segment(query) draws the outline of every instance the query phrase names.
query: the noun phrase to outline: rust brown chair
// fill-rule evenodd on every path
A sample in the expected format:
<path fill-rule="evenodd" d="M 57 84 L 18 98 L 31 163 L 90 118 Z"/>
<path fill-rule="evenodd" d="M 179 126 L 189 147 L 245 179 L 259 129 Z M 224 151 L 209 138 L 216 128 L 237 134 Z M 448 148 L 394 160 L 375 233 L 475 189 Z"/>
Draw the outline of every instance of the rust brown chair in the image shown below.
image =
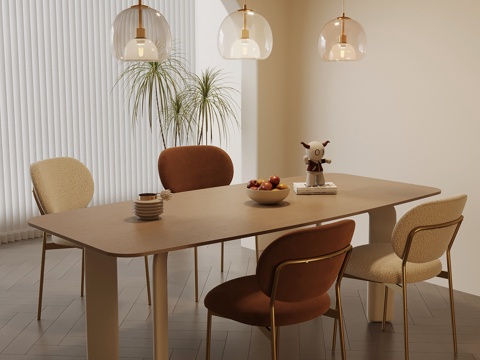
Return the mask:
<path fill-rule="evenodd" d="M 186 146 L 174 147 L 163 150 L 160 154 L 158 160 L 158 171 L 161 182 L 164 188 L 169 190 L 174 193 L 215 187 L 229 185 L 233 179 L 234 169 L 232 161 L 228 154 L 222 149 L 218 147 L 209 145 L 196 145 L 192 146 Z M 195 301 L 198 302 L 198 257 L 197 246 L 194 251 Z M 224 245 L 222 241 L 221 246 L 221 270 L 223 273 L 224 261 Z"/>
<path fill-rule="evenodd" d="M 83 163 L 76 159 L 68 157 L 57 157 L 36 162 L 30 165 L 30 171 L 33 187 L 33 195 L 39 209 L 41 215 L 54 213 L 87 207 L 93 197 L 94 191 L 94 183 L 92 175 L 88 169 Z M 43 236 L 40 277 L 38 306 L 37 315 L 37 320 L 41 319 L 42 304 L 46 250 L 73 248 L 79 248 L 76 244 L 55 236 L 51 236 L 51 241 L 48 240 L 48 234 L 44 231 Z M 148 259 L 145 255 L 145 266 L 147 285 L 148 304 L 151 305 L 151 300 L 148 263 Z M 83 298 L 84 292 L 84 251 L 82 247 L 81 295 Z"/>
<path fill-rule="evenodd" d="M 355 224 L 353 220 L 343 220 L 334 223 L 292 231 L 280 237 L 269 245 L 261 255 L 258 261 L 255 275 L 240 277 L 221 284 L 210 291 L 205 298 L 204 303 L 208 310 L 207 331 L 206 360 L 210 359 L 210 346 L 213 315 L 258 327 L 270 338 L 272 359 L 276 360 L 278 356 L 278 327 L 301 323 L 324 315 L 333 317 L 339 325 L 342 359 L 346 358 L 340 287 L 343 274 L 352 248 L 350 244 L 354 232 Z M 335 306 L 331 309 L 331 300 L 327 292 L 336 280 L 335 289 L 336 297 Z M 335 347 L 335 336 L 332 351 Z"/>
<path fill-rule="evenodd" d="M 457 353 L 457 344 L 451 264 L 451 249 L 463 219 L 462 213 L 468 197 L 462 194 L 421 204 L 408 211 L 396 224 L 389 242 L 368 244 L 360 246 L 354 248 L 345 273 L 345 277 L 385 284 L 384 301 L 384 307 L 382 323 L 382 332 L 385 328 L 389 288 L 402 292 L 404 329 L 404 342 L 405 360 L 409 359 L 408 335 L 407 284 L 423 281 L 437 277 L 447 279 L 449 287 L 451 318 L 454 352 Z M 442 263 L 440 258 L 446 255 L 447 271 L 442 271 Z"/>

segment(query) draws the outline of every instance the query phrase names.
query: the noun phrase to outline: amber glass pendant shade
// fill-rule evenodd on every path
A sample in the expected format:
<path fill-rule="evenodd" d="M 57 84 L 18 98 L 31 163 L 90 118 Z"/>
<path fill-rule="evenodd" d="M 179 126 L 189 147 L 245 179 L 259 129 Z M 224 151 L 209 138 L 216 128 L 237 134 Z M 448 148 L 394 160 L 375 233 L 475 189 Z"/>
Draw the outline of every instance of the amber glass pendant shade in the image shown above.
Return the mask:
<path fill-rule="evenodd" d="M 144 5 L 139 1 L 138 5 L 135 5 L 119 13 L 115 19 L 112 28 L 112 50 L 114 55 L 118 60 L 127 61 L 137 61 L 160 62 L 168 58 L 171 54 L 172 42 L 171 34 L 169 26 L 166 20 L 162 14 L 156 10 Z"/>
<path fill-rule="evenodd" d="M 227 16 L 223 21 L 220 27 L 218 35 L 218 50 L 222 57 L 229 60 L 236 59 L 248 59 L 261 60 L 265 59 L 270 55 L 273 45 L 273 36 L 270 26 L 265 18 L 252 10 L 248 9 L 245 3 L 243 8 Z"/>
<path fill-rule="evenodd" d="M 323 28 L 321 32 L 318 44 L 318 51 L 323 61 L 350 61 L 361 60 L 365 56 L 367 44 L 365 32 L 360 24 L 354 20 L 343 15 L 327 23 Z"/>

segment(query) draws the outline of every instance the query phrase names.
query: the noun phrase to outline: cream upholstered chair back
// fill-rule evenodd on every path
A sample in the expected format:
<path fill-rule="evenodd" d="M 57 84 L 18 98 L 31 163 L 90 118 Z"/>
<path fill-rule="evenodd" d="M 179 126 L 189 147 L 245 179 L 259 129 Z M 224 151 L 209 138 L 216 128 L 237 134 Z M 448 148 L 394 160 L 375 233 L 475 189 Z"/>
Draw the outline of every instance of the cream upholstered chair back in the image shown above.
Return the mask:
<path fill-rule="evenodd" d="M 434 225 L 445 223 L 456 220 L 461 216 L 467 200 L 467 196 L 462 194 L 439 200 L 432 201 L 424 203 L 415 207 L 406 213 L 397 223 L 392 234 L 392 244 L 395 252 L 399 257 L 403 258 L 404 251 L 407 240 L 411 231 L 418 227 Z M 421 263 L 435 260 L 439 258 L 444 254 L 448 247 L 456 228 L 456 224 L 451 226 L 435 229 L 426 230 L 417 232 L 414 236 L 408 257 L 409 262 Z"/>
<path fill-rule="evenodd" d="M 81 162 L 73 158 L 67 157 L 60 157 L 43 160 L 33 163 L 30 167 L 30 172 L 34 190 L 34 193 L 42 213 L 47 214 L 82 208 L 87 207 L 93 197 L 94 189 L 94 182 L 91 174 L 87 167 Z"/>

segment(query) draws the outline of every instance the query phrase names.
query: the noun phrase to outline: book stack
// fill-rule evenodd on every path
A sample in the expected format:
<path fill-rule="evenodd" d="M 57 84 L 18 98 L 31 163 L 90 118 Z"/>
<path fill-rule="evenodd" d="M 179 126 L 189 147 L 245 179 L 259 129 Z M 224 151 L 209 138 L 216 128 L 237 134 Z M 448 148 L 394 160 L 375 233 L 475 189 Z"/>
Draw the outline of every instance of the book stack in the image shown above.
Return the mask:
<path fill-rule="evenodd" d="M 337 194 L 337 186 L 332 182 L 326 182 L 325 185 L 321 186 L 308 187 L 305 182 L 294 182 L 293 184 L 294 192 L 298 195 L 322 195 Z"/>

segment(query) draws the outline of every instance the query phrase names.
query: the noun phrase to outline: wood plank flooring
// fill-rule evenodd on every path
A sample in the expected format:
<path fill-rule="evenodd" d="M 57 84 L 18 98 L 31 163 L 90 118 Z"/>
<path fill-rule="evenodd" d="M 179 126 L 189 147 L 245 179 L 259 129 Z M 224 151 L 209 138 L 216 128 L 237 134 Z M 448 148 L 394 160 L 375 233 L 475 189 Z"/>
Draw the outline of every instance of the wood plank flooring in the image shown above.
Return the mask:
<path fill-rule="evenodd" d="M 75 249 L 47 251 L 46 274 L 42 320 L 36 321 L 41 241 L 36 239 L 19 243 L 0 245 L 0 360 L 75 360 L 86 359 L 84 301 L 80 296 L 80 251 Z M 215 245 L 199 248 L 200 286 L 202 298 L 197 305 L 193 300 L 193 251 L 180 251 L 169 255 L 169 351 L 171 360 L 199 360 L 205 358 L 206 316 L 203 299 L 208 290 L 224 280 L 255 273 L 255 252 L 241 247 L 239 241 L 226 242 L 225 273 L 220 273 L 220 246 Z M 480 360 L 480 297 L 455 291 L 459 353 L 454 357 L 449 315 L 448 292 L 446 288 L 426 283 L 409 286 L 410 359 L 415 360 Z M 403 360 L 403 328 L 400 297 L 396 298 L 395 318 L 383 333 L 378 323 L 367 323 L 365 314 L 366 286 L 364 282 L 345 279 L 342 288 L 347 344 L 347 360 Z M 121 359 L 136 360 L 152 359 L 152 309 L 147 304 L 143 258 L 118 259 L 120 346 Z M 212 360 L 269 360 L 269 341 L 258 329 L 224 319 L 214 318 L 212 349 Z M 330 318 L 321 318 L 299 325 L 282 328 L 280 342 L 280 355 L 282 360 L 341 359 L 339 347 L 334 353 L 330 350 L 333 322 Z"/>

